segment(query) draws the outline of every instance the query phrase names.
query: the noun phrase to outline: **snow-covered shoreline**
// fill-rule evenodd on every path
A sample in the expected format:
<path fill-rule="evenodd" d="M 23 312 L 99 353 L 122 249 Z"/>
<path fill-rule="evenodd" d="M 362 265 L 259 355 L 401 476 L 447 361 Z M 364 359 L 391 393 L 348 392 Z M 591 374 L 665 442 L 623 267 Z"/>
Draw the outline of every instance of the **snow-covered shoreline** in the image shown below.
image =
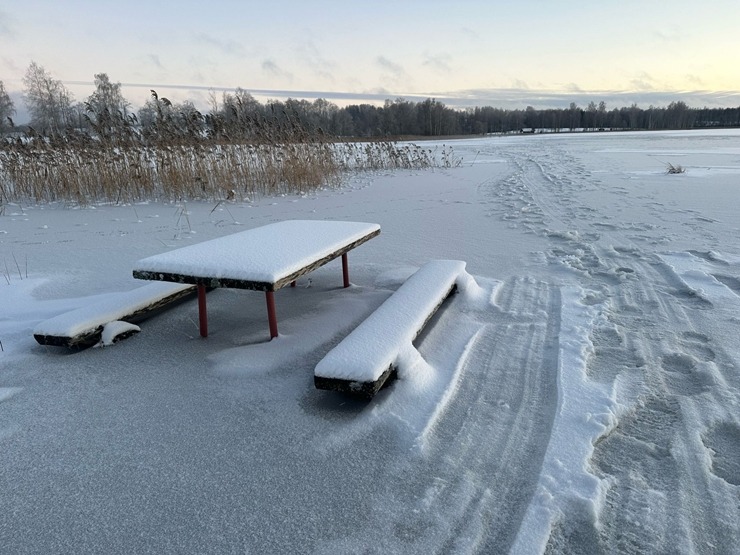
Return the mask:
<path fill-rule="evenodd" d="M 462 167 L 420 172 L 385 172 L 355 176 L 342 189 L 215 206 L 199 202 L 110 206 L 6 205 L 0 217 L 0 469 L 0 538 L 11 552 L 203 552 L 319 553 L 538 552 L 648 552 L 731 553 L 740 542 L 740 344 L 740 252 L 739 237 L 740 131 L 558 135 L 461 139 L 454 146 Z M 217 290 L 209 295 L 210 338 L 198 338 L 196 303 L 188 302 L 142 324 L 140 333 L 112 347 L 73 354 L 36 344 L 31 331 L 42 321 L 138 287 L 130 272 L 137 259 L 288 218 L 378 222 L 384 233 L 352 253 L 352 288 L 339 288 L 333 262 L 276 294 L 282 335 L 273 342 L 264 342 L 264 298 L 249 291 Z M 321 358 L 429 259 L 462 259 L 481 290 L 442 308 L 414 344 L 413 372 L 379 393 L 370 404 L 312 388 L 313 370 Z M 665 161 L 682 164 L 686 174 L 666 175 Z"/>

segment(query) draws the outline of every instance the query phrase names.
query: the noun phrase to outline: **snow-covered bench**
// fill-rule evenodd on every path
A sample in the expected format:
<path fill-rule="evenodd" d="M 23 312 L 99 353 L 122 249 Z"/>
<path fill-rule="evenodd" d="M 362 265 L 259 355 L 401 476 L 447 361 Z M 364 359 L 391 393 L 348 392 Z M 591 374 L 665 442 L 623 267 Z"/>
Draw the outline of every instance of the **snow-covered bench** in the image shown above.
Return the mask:
<path fill-rule="evenodd" d="M 456 291 L 458 277 L 465 272 L 466 262 L 451 260 L 435 260 L 427 263 L 402 284 L 387 300 L 325 356 L 316 366 L 314 380 L 316 388 L 348 392 L 370 398 L 375 395 L 388 379 L 397 373 L 399 356 L 402 350 L 414 340 L 447 297 Z"/>
<path fill-rule="evenodd" d="M 139 330 L 134 324 L 160 311 L 170 304 L 195 294 L 196 290 L 195 286 L 160 282 L 154 282 L 130 291 L 118 294 L 102 301 L 65 313 L 39 323 L 33 331 L 34 336 L 38 343 L 45 345 L 62 346 L 72 348 L 86 348 L 99 343 L 102 339 L 106 342 L 124 338 Z M 110 336 L 107 340 L 104 334 Z"/>

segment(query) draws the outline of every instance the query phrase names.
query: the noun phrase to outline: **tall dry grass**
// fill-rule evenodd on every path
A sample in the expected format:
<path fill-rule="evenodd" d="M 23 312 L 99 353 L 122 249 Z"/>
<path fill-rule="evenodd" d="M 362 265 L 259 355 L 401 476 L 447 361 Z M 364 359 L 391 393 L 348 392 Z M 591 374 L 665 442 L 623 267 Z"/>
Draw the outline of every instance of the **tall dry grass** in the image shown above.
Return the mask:
<path fill-rule="evenodd" d="M 39 202 L 68 201 L 83 204 L 94 202 L 128 202 L 140 200 L 160 200 L 175 201 L 192 199 L 215 200 L 249 198 L 287 193 L 304 193 L 323 187 L 338 187 L 345 172 L 390 169 L 418 169 L 457 165 L 451 149 L 426 149 L 415 145 L 381 141 L 359 143 L 335 141 L 320 132 L 310 133 L 294 122 L 271 126 L 263 122 L 256 125 L 256 132 L 248 139 L 230 140 L 227 135 L 209 136 L 196 127 L 174 129 L 165 122 L 146 133 L 131 129 L 114 140 L 85 133 L 69 133 L 65 136 L 43 137 L 35 134 L 3 140 L 0 144 L 0 205 L 21 201 Z"/>

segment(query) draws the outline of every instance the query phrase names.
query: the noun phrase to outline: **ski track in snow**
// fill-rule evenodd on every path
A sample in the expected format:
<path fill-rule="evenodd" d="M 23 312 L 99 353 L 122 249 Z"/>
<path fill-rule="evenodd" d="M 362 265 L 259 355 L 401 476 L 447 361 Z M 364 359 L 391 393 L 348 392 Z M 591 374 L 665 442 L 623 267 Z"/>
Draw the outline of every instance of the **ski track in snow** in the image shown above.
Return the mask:
<path fill-rule="evenodd" d="M 691 151 L 701 151 L 681 135 L 611 135 L 472 139 L 455 147 L 458 154 L 475 153 L 475 164 L 455 170 L 356 179 L 348 188 L 284 202 L 277 198 L 245 207 L 238 219 L 254 225 L 303 216 L 381 222 L 383 250 L 358 249 L 356 273 L 367 285 L 336 291 L 328 268 L 281 297 L 281 338 L 265 343 L 263 306 L 252 307 L 242 292 L 218 291 L 209 296 L 213 337 L 194 342 L 195 325 L 185 307 L 174 309 L 119 346 L 72 356 L 33 347 L 28 331 L 38 320 L 84 304 L 79 295 L 57 295 L 90 264 L 84 252 L 72 255 L 73 270 L 56 267 L 57 280 L 11 280 L 23 302 L 0 316 L 5 362 L 0 362 L 0 442 L 12 448 L 0 450 L 1 484 L 9 494 L 0 503 L 0 533 L 15 551 L 95 550 L 118 541 L 111 551 L 319 553 L 739 553 L 740 523 L 740 257 L 732 240 L 739 232 L 729 212 L 695 201 L 686 187 L 707 179 L 706 171 L 692 175 Z M 311 389 L 311 371 L 323 355 L 384 299 L 418 265 L 430 258 L 466 258 L 486 298 L 460 293 L 443 307 L 404 357 L 408 378 L 392 384 L 369 404 Z M 127 258 L 108 251 L 99 256 L 117 285 L 128 261 L 159 252 L 166 244 L 204 240 L 149 214 L 159 243 L 140 241 Z M 43 211 L 6 212 L 15 224 L 37 230 L 8 236 L 9 250 L 42 248 L 50 235 L 40 227 Z M 685 157 L 688 175 L 668 176 L 641 159 L 671 148 Z M 135 223 L 120 224 L 121 234 L 145 234 L 138 212 Z M 127 363 L 104 359 L 114 372 L 100 366 L 107 353 L 125 353 Z M 84 229 L 52 234 L 56 246 Z M 722 167 L 729 176 L 740 174 L 736 158 Z M 225 218 L 213 224 L 218 236 L 230 222 Z M 100 241 L 119 232 L 91 231 Z M 97 279 L 91 292 L 106 296 Z M 504 252 L 508 240 L 522 252 Z M 712 134 L 689 136 L 712 143 Z M 660 188 L 675 187 L 675 197 Z"/>

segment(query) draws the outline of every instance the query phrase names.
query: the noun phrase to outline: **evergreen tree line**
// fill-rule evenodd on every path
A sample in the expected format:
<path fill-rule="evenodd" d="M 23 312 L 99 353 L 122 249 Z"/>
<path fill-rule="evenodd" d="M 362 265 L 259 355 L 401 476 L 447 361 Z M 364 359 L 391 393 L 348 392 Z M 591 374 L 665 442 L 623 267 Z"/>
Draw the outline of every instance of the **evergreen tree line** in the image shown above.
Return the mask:
<path fill-rule="evenodd" d="M 608 109 L 605 102 L 590 102 L 584 109 L 573 102 L 568 108 L 537 109 L 531 106 L 521 109 L 503 109 L 488 106 L 456 110 L 433 98 L 416 102 L 401 98 L 386 101 L 382 106 L 359 104 L 342 107 L 323 99 L 258 102 L 243 88 L 220 96 L 210 93 L 208 114 L 200 112 L 192 102 L 174 103 L 152 91 L 144 106 L 135 111 L 121 93 L 121 83 L 113 83 L 105 73 L 95 75 L 95 92 L 82 103 L 76 103 L 61 81 L 56 80 L 42 67 L 32 61 L 24 79 L 24 99 L 31 117 L 31 132 L 46 135 L 63 135 L 71 131 L 85 131 L 106 140 L 196 140 L 247 141 L 274 140 L 275 132 L 300 139 L 302 133 L 313 138 L 320 136 L 371 138 L 415 136 L 443 136 L 500 133 L 580 130 L 658 130 L 740 126 L 740 108 L 691 108 L 681 101 L 672 102 L 666 107 L 641 108 L 634 104 L 628 107 Z M 12 129 L 15 107 L 0 80 L 0 129 Z"/>

